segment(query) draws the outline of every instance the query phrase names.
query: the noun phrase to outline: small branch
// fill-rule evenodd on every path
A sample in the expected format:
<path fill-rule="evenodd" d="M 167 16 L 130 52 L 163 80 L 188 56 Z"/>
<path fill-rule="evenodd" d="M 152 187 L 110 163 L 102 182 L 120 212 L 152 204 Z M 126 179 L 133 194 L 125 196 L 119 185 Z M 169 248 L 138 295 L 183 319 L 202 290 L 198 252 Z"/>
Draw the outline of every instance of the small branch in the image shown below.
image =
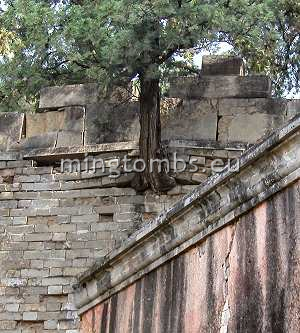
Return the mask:
<path fill-rule="evenodd" d="M 171 64 L 173 65 L 171 66 L 177 67 L 179 69 L 186 70 L 190 72 L 191 73 L 199 75 L 200 71 L 197 69 L 188 65 L 183 62 L 175 62 Z"/>
<path fill-rule="evenodd" d="M 90 67 L 90 66 L 80 63 L 79 61 L 73 60 L 72 62 L 80 67 L 84 68 L 85 69 L 89 69 Z"/>

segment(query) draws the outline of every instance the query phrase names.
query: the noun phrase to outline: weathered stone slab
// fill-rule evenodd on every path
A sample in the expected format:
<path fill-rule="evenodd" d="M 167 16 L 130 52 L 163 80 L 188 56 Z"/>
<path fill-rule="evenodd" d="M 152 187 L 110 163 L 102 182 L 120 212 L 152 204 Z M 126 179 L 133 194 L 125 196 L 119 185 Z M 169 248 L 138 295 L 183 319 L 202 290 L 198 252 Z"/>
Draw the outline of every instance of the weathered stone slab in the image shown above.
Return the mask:
<path fill-rule="evenodd" d="M 264 114 L 262 113 L 254 113 L 250 114 L 239 114 L 235 116 L 224 116 L 219 120 L 218 131 L 218 140 L 222 142 L 227 142 L 236 141 L 248 143 L 254 143 L 258 140 L 283 124 L 285 120 L 285 116 Z"/>
<path fill-rule="evenodd" d="M 99 93 L 99 88 L 97 84 L 80 84 L 76 85 L 71 85 L 61 86 L 47 87 L 42 89 L 40 93 L 40 100 L 39 109 L 50 109 L 68 106 L 83 106 L 90 103 L 95 103 L 98 101 Z"/>
<path fill-rule="evenodd" d="M 85 105 L 99 102 L 101 100 L 105 100 L 116 104 L 123 103 L 130 100 L 132 96 L 131 91 L 132 88 L 130 83 L 127 87 L 112 87 L 109 91 L 105 91 L 99 87 L 99 85 L 91 83 L 93 84 L 87 84 L 69 85 L 61 86 L 47 87 L 41 90 L 40 95 L 40 102 L 39 107 L 42 112 L 48 109 L 57 109 L 61 107 L 72 106 L 85 106 Z"/>
<path fill-rule="evenodd" d="M 31 137 L 24 139 L 21 140 L 20 143 L 10 145 L 9 148 L 10 150 L 15 151 L 29 150 L 36 149 L 49 148 L 53 148 L 56 146 L 57 140 L 58 132 L 50 132 Z"/>
<path fill-rule="evenodd" d="M 286 115 L 287 109 L 287 100 L 278 98 L 243 98 L 242 99 L 238 98 L 226 98 L 219 100 L 219 109 L 218 107 L 219 116 L 231 116 L 245 114 L 262 113 L 269 114 Z"/>
<path fill-rule="evenodd" d="M 162 127 L 162 136 L 163 140 L 195 140 L 208 139 L 215 140 L 217 131 L 217 101 L 204 99 L 206 100 L 193 100 L 185 101 L 179 106 L 166 112 L 161 115 Z"/>
<path fill-rule="evenodd" d="M 61 111 L 56 111 L 43 113 L 29 114 L 26 115 L 26 136 L 27 138 L 43 134 L 49 132 L 57 131 L 61 130 L 82 132 L 84 125 L 84 107 L 68 107 Z"/>
<path fill-rule="evenodd" d="M 245 71 L 243 59 L 239 57 L 231 56 L 232 57 L 217 55 L 218 56 L 207 55 L 202 56 L 202 69 L 201 71 L 202 75 L 239 75 L 243 76 Z"/>
<path fill-rule="evenodd" d="M 130 151 L 136 151 L 138 148 L 138 142 L 134 141 L 129 142 L 110 143 L 96 145 L 76 146 L 49 148 L 33 149 L 24 155 L 24 159 L 43 161 L 47 162 L 51 161 L 53 162 L 61 160 L 62 158 L 66 158 L 70 159 L 75 158 L 83 158 L 87 154 L 92 154 L 94 155 L 98 153 L 119 152 L 128 151 L 130 155 Z"/>
<path fill-rule="evenodd" d="M 259 75 L 253 76 L 209 76 L 197 78 L 193 77 L 179 78 L 172 80 L 170 87 L 170 97 L 174 97 L 186 99 L 215 98 L 264 98 L 271 97 L 271 81 L 267 76 Z"/>
<path fill-rule="evenodd" d="M 87 104 L 86 111 L 85 134 L 84 141 L 86 145 L 130 141 L 137 141 L 139 137 L 139 104 L 134 102 L 118 105 L 113 104 L 102 102 L 104 103 Z"/>
<path fill-rule="evenodd" d="M 83 134 L 82 132 L 74 131 L 59 131 L 58 134 L 57 140 L 56 147 L 69 147 L 70 145 L 75 146 L 79 146 L 83 144 Z"/>
<path fill-rule="evenodd" d="M 296 99 L 288 101 L 287 110 L 287 118 L 289 118 L 289 119 L 299 114 L 300 114 L 300 99 Z"/>
<path fill-rule="evenodd" d="M 0 134 L 0 151 L 3 151 L 7 149 L 8 140 L 8 136 L 3 134 Z"/>
<path fill-rule="evenodd" d="M 21 137 L 22 137 L 24 120 L 24 114 L 18 113 L 0 113 L 0 150 L 5 150 L 10 142 L 16 142 L 20 141 Z"/>

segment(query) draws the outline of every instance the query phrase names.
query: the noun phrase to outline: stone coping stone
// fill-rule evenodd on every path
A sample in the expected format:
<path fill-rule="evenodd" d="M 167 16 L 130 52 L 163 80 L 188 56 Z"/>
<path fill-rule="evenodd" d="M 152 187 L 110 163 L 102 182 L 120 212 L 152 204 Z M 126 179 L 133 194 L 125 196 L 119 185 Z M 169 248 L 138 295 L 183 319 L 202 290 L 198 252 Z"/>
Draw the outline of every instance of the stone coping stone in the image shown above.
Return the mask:
<path fill-rule="evenodd" d="M 245 150 L 252 146 L 252 144 L 241 142 L 234 141 L 230 142 L 221 142 L 213 140 L 166 140 L 162 142 L 166 146 L 170 148 L 187 148 L 191 149 L 195 148 L 196 149 L 200 148 L 207 149 L 214 149 L 218 150 L 222 149 L 227 150 Z"/>
<path fill-rule="evenodd" d="M 97 103 L 99 96 L 99 85 L 93 83 L 89 84 L 81 84 L 60 86 L 46 87 L 40 90 L 40 98 L 39 109 L 56 109 L 61 107 L 72 106 L 84 106 L 90 103 Z"/>
<path fill-rule="evenodd" d="M 271 97 L 271 81 L 266 75 L 240 76 L 223 76 L 220 75 L 216 76 L 188 77 L 177 78 L 170 81 L 170 97 L 186 99 L 217 98 L 266 98 Z"/>
<path fill-rule="evenodd" d="M 84 158 L 86 154 L 92 155 L 96 155 L 100 153 L 124 151 L 131 151 L 135 152 L 135 155 L 138 155 L 139 145 L 138 141 L 132 141 L 128 142 L 122 142 L 101 144 L 81 146 L 58 147 L 52 148 L 30 149 L 24 152 L 24 159 L 53 162 L 58 161 L 63 158 Z M 170 141 L 163 141 L 162 144 L 167 147 L 173 150 L 177 148 L 197 149 L 201 148 L 218 150 L 222 149 L 227 150 L 234 150 L 243 151 L 250 147 L 251 145 L 239 142 L 222 143 L 211 140 L 200 140 L 196 141 L 190 140 L 172 140 Z"/>
<path fill-rule="evenodd" d="M 201 73 L 204 75 L 239 75 L 244 76 L 245 70 L 244 60 L 240 57 L 233 56 L 209 55 L 204 55 L 202 58 L 202 66 Z"/>
<path fill-rule="evenodd" d="M 41 161 L 47 161 L 51 162 L 58 161 L 63 158 L 69 158 L 67 159 L 76 158 L 83 158 L 87 154 L 91 155 L 106 152 L 129 151 L 138 149 L 138 142 L 117 142 L 119 143 L 95 144 L 97 145 L 75 146 L 63 147 L 53 148 L 37 149 L 33 149 L 29 151 L 24 154 L 24 159 L 27 159 Z"/>
<path fill-rule="evenodd" d="M 123 87 L 115 86 L 108 90 L 105 90 L 96 83 L 84 83 L 86 84 L 81 84 L 46 87 L 40 90 L 40 95 L 39 112 L 44 112 L 58 109 L 70 106 L 84 106 L 102 101 L 113 103 L 119 105 L 131 100 L 132 96 L 131 92 L 132 88 L 132 84 L 130 82 L 127 87 Z"/>

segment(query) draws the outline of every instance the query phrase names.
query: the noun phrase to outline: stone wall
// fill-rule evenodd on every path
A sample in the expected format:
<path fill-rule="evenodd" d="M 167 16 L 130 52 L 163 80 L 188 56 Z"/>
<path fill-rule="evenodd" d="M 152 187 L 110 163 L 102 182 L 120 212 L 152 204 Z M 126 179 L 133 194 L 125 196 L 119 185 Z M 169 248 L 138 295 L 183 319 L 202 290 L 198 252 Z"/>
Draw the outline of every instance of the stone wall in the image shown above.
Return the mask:
<path fill-rule="evenodd" d="M 81 275 L 76 286 L 75 301 L 82 319 L 81 333 L 102 332 L 196 332 L 298 332 L 300 328 L 298 317 L 300 305 L 299 301 L 300 209 L 299 187 L 300 183 L 300 116 L 285 126 L 260 143 L 250 148 L 240 159 L 240 172 L 226 171 L 209 179 L 206 183 L 190 192 L 169 209 L 148 223 L 144 224 L 121 245 Z"/>
<path fill-rule="evenodd" d="M 40 109 L 36 114 L 0 114 L 0 332 L 41 333 L 78 333 L 79 319 L 75 304 L 72 286 L 77 280 L 78 274 L 89 275 L 88 269 L 98 269 L 107 258 L 107 254 L 124 248 L 129 243 L 136 246 L 135 231 L 145 235 L 145 225 L 152 226 L 159 220 L 169 219 L 168 208 L 180 217 L 182 213 L 181 208 L 186 206 L 219 175 L 212 176 L 211 164 L 214 159 L 223 160 L 224 165 L 241 155 L 253 144 L 292 117 L 299 114 L 299 101 L 276 100 L 271 98 L 269 80 L 262 76 L 248 78 L 239 76 L 237 72 L 219 76 L 208 68 L 205 76 L 199 80 L 187 78 L 189 89 L 183 89 L 181 80 L 174 82 L 170 90 L 173 97 L 164 100 L 162 111 L 162 133 L 166 155 L 170 160 L 170 172 L 177 181 L 177 186 L 166 194 L 158 196 L 151 192 L 137 193 L 130 187 L 134 174 L 122 172 L 120 178 L 109 178 L 108 161 L 128 155 L 133 161 L 139 157 L 138 141 L 139 135 L 138 103 L 130 101 L 124 90 L 115 91 L 109 99 L 100 96 L 97 85 L 82 85 L 46 88 L 41 92 Z M 178 246 L 177 234 L 187 238 L 186 233 L 192 232 L 196 219 L 210 212 L 220 201 L 229 207 L 246 197 L 245 185 L 234 196 L 228 192 L 230 187 L 240 189 L 240 181 L 228 180 L 223 198 L 217 190 L 213 197 L 206 197 L 192 209 L 189 219 L 178 220 L 179 234 L 173 233 L 173 226 L 167 226 L 152 239 L 161 242 L 128 257 L 123 267 L 113 264 L 107 270 L 119 269 L 116 275 L 122 283 L 123 276 L 131 270 L 138 271 L 140 263 L 147 265 L 148 260 L 156 250 L 169 252 L 174 241 Z M 173 153 L 188 164 L 193 158 L 200 170 L 196 173 L 186 172 L 175 173 Z M 83 159 L 87 157 L 102 158 L 105 162 L 105 170 L 97 169 L 95 173 L 86 172 Z M 82 172 L 67 173 L 60 167 L 61 159 L 80 159 Z M 85 332 L 93 332 L 90 321 L 90 317 L 100 320 L 99 310 L 91 310 L 84 317 Z M 84 297 L 85 302 L 98 302 L 94 287 L 87 284 L 90 288 Z M 256 172 L 259 177 L 267 167 L 273 164 L 276 154 Z M 265 184 L 272 186 L 275 177 L 270 173 L 259 188 L 265 188 Z M 110 279 L 100 282 L 98 286 L 111 291 Z M 249 184 L 257 176 L 249 171 L 245 183 Z M 287 163 L 294 161 L 288 145 L 286 152 Z M 173 271 L 177 264 L 174 259 L 165 269 Z M 192 253 L 187 255 L 186 263 L 197 261 Z M 169 304 L 166 310 L 171 315 L 175 305 Z M 104 317 L 103 321 L 115 326 L 115 321 Z M 225 244 L 221 249 L 226 252 L 227 236 L 221 237 Z M 153 319 L 142 316 L 146 326 Z M 198 244 L 199 251 L 206 251 L 206 245 Z M 81 313 L 88 311 L 78 302 Z M 232 227 L 221 234 L 230 235 Z M 160 251 L 156 260 L 162 260 L 163 256 Z M 153 274 L 143 279 L 151 282 Z M 84 294 L 86 290 L 83 282 L 80 286 Z M 190 221 L 181 228 L 180 222 Z M 180 209 L 173 204 L 179 200 Z M 140 293 L 152 291 L 143 288 Z M 116 309 L 110 305 L 107 311 Z M 208 262 L 212 257 L 204 256 Z M 219 172 L 225 167 L 221 164 Z M 265 146 L 264 155 L 268 152 Z"/>
<path fill-rule="evenodd" d="M 28 332 L 33 333 L 50 332 L 74 333 L 78 327 L 78 319 L 73 300 L 72 286 L 76 281 L 76 276 L 92 266 L 95 259 L 103 257 L 122 240 L 127 238 L 140 224 L 143 219 L 149 219 L 168 207 L 191 189 L 189 186 L 179 186 L 168 195 L 160 196 L 149 193 L 138 195 L 133 189 L 128 187 L 128 179 L 124 175 L 115 184 L 99 170 L 94 175 L 86 174 L 86 178 L 82 175 L 61 173 L 60 166 L 36 167 L 36 162 L 20 160 L 13 152 L 0 155 L 0 317 L 0 332 Z"/>
<path fill-rule="evenodd" d="M 299 249 L 300 213 L 299 181 L 260 205 L 239 219 L 232 225 L 228 226 L 199 243 L 191 249 L 154 270 L 136 282 L 85 313 L 82 317 L 81 333 L 104 332 L 141 332 L 145 333 L 158 332 L 180 333 L 187 332 L 191 333 L 206 332 L 218 333 L 233 332 L 298 332 L 300 328 L 298 316 L 300 306 Z"/>
<path fill-rule="evenodd" d="M 196 185 L 204 182 L 211 173 L 210 164 L 214 158 L 224 159 L 224 165 L 228 160 L 239 156 L 248 146 L 240 144 L 221 145 L 215 142 L 199 142 L 181 140 L 169 142 L 168 154 L 176 152 L 180 158 L 187 162 L 192 158 L 197 159 L 198 173 L 175 173 L 171 163 L 171 171 L 179 185 L 166 194 L 158 196 L 149 191 L 145 193 L 136 193 L 130 186 L 134 173 L 124 173 L 117 179 L 110 178 L 108 167 L 90 173 L 85 171 L 85 162 L 81 163 L 82 172 L 62 172 L 60 164 L 60 156 L 54 155 L 55 160 L 49 164 L 50 158 L 48 150 L 46 156 L 48 164 L 44 167 L 34 151 L 35 160 L 30 159 L 24 160 L 21 153 L 9 152 L 0 154 L 0 332 L 13 332 L 32 333 L 48 332 L 75 333 L 79 326 L 78 318 L 73 299 L 72 286 L 76 281 L 77 275 L 93 265 L 95 260 L 101 258 L 127 238 L 146 221 L 149 221 L 193 189 Z M 122 145 L 124 150 L 120 151 L 120 145 L 116 145 L 116 151 L 111 151 L 113 146 L 101 146 L 105 151 L 94 156 L 107 161 L 128 155 L 133 159 L 138 157 L 138 147 Z M 75 149 L 75 158 L 79 150 Z"/>
<path fill-rule="evenodd" d="M 254 143 L 260 138 L 280 126 L 286 121 L 299 112 L 299 100 L 287 100 L 270 98 L 270 81 L 265 76 L 204 76 L 199 79 L 191 78 L 181 78 L 172 82 L 170 92 L 172 98 L 164 99 L 161 116 L 163 140 L 211 140 L 223 143 L 236 141 L 246 143 Z M 122 102 L 118 100 L 99 99 L 97 88 L 78 84 L 77 86 L 55 87 L 44 89 L 41 94 L 40 111 L 34 114 L 0 113 L 0 150 L 20 151 L 22 152 L 37 149 L 69 147 L 71 142 L 73 147 L 85 147 L 89 145 L 123 142 L 137 142 L 140 134 L 139 123 L 139 103 L 127 99 Z"/>

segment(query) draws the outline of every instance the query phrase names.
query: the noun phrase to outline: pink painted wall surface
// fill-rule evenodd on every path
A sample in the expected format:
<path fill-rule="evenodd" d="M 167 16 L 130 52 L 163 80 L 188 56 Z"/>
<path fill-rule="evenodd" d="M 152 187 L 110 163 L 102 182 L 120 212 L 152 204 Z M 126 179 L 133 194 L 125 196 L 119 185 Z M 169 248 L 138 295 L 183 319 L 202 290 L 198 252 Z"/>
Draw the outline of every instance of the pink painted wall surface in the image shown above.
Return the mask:
<path fill-rule="evenodd" d="M 137 332 L 148 333 L 227 333 L 286 332 L 293 333 L 300 332 L 300 181 L 281 192 L 243 216 L 234 223 L 211 236 L 203 242 L 144 277 L 140 280 L 84 314 L 81 323 L 81 333 L 133 333 Z"/>

